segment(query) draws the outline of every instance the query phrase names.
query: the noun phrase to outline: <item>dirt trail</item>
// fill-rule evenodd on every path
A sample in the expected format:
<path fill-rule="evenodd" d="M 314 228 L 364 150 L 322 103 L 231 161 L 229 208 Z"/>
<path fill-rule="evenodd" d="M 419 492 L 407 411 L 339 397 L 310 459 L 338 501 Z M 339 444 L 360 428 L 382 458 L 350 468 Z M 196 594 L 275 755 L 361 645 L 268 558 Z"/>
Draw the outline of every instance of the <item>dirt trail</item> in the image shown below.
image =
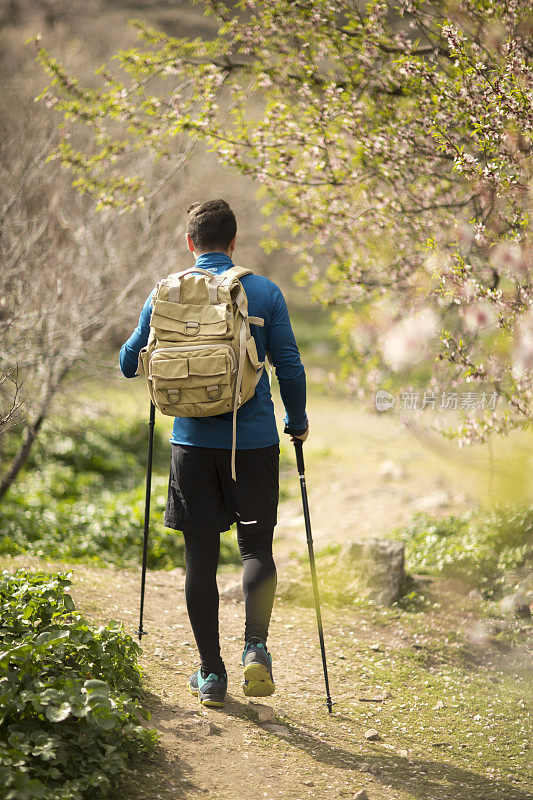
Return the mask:
<path fill-rule="evenodd" d="M 186 679 L 197 665 L 197 654 L 185 609 L 182 571 L 149 573 L 146 603 L 146 628 L 141 663 L 146 672 L 152 715 L 149 725 L 159 731 L 162 742 L 155 760 L 149 761 L 125 783 L 120 800 L 195 800 L 262 800 L 354 797 L 364 788 L 371 800 L 532 800 L 533 795 L 517 785 L 517 772 L 497 781 L 468 766 L 468 760 L 445 763 L 427 741 L 388 735 L 379 741 L 367 742 L 364 735 L 377 711 L 358 700 L 358 695 L 379 690 L 356 670 L 355 653 L 371 653 L 377 637 L 381 648 L 420 647 L 425 638 L 400 621 L 400 614 L 381 618 L 379 614 L 355 615 L 353 610 L 323 609 L 335 712 L 329 717 L 325 706 L 323 678 L 313 610 L 293 607 L 276 599 L 269 642 L 274 658 L 277 693 L 261 702 L 273 707 L 280 730 L 270 731 L 258 723 L 256 712 L 241 692 L 241 657 L 244 608 L 241 602 L 221 599 L 222 650 L 229 676 L 229 701 L 223 710 L 206 710 L 186 691 Z M 139 574 L 75 567 L 73 596 L 81 610 L 95 619 L 120 619 L 132 633 L 137 627 Z M 235 580 L 235 574 L 220 575 L 219 586 Z M 409 686 L 400 684 L 400 693 L 409 693 Z"/>

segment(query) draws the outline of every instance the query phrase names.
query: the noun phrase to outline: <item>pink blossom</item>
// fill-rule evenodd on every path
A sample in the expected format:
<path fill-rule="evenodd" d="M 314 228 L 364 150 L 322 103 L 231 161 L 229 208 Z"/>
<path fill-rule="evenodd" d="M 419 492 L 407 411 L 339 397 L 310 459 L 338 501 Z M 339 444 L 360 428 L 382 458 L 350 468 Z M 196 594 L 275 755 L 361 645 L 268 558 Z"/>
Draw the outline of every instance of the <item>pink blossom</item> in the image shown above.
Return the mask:
<path fill-rule="evenodd" d="M 436 332 L 438 321 L 438 317 L 432 309 L 427 308 L 397 323 L 384 335 L 382 350 L 384 359 L 393 370 L 397 371 L 407 366 L 418 363 L 427 355 L 429 343 Z"/>
<path fill-rule="evenodd" d="M 480 302 L 468 306 L 464 314 L 464 323 L 467 330 L 473 333 L 481 331 L 485 332 L 494 328 L 497 319 L 493 306 L 487 302 Z"/>

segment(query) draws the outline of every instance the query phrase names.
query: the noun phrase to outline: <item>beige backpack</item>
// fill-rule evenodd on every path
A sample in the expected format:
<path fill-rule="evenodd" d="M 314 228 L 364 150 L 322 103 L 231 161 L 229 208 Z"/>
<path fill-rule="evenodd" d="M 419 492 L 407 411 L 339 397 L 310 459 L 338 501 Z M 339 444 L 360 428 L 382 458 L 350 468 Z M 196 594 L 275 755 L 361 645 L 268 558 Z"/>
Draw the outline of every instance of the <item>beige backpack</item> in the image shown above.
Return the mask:
<path fill-rule="evenodd" d="M 259 361 L 255 341 L 250 331 L 250 324 L 263 326 L 264 319 L 248 315 L 246 295 L 239 279 L 252 271 L 246 268 L 235 266 L 220 274 L 215 274 L 196 267 L 172 274 L 158 283 L 154 293 L 148 345 L 140 351 L 137 374 L 145 374 L 152 402 L 165 415 L 180 417 L 200 417 L 217 415 L 233 410 L 233 422 L 231 464 L 232 476 L 235 481 L 236 421 L 238 408 L 253 396 L 264 367 L 264 362 Z"/>

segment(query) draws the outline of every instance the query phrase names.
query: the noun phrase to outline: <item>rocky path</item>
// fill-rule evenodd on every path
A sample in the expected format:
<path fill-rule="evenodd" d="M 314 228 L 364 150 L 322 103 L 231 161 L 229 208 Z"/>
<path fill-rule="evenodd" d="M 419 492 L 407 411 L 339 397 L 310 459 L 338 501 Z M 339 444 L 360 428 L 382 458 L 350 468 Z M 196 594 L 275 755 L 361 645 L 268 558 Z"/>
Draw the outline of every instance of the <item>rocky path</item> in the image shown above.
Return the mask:
<path fill-rule="evenodd" d="M 372 800 L 533 800 L 525 784 L 525 758 L 511 746 L 494 767 L 485 746 L 486 730 L 462 731 L 449 732 L 450 724 L 460 728 L 464 714 L 468 721 L 485 701 L 473 688 L 462 709 L 447 719 L 438 719 L 450 702 L 450 687 L 464 680 L 450 648 L 443 650 L 437 642 L 447 642 L 447 633 L 437 615 L 413 622 L 400 612 L 323 609 L 334 712 L 327 715 L 314 612 L 276 601 L 269 642 L 275 661 L 276 694 L 257 705 L 250 703 L 240 689 L 243 616 L 243 603 L 221 598 L 222 649 L 230 680 L 229 701 L 223 710 L 204 710 L 185 688 L 186 679 L 197 665 L 197 655 L 184 604 L 182 571 L 149 574 L 146 602 L 146 629 L 141 662 L 145 671 L 152 717 L 149 723 L 162 737 L 157 755 L 136 771 L 122 789 L 121 800 L 191 800 L 202 797 L 211 800 L 303 800 L 307 798 L 365 798 Z M 121 619 L 132 633 L 137 626 L 139 574 L 75 567 L 73 595 L 80 609 L 95 619 Z M 520 660 L 503 664 L 498 649 L 482 668 L 484 681 L 501 682 L 524 668 Z M 501 720 L 499 748 L 521 736 L 516 711 L 505 707 L 509 719 Z M 410 729 L 410 701 L 419 693 L 418 716 Z M 423 685 L 436 680 L 431 671 L 443 672 L 429 695 Z M 222 587 L 237 577 L 230 573 L 219 576 Z M 364 734 L 377 729 L 377 739 L 368 742 Z M 508 687 L 521 709 L 520 694 Z M 503 710 L 488 709 L 488 716 Z"/>

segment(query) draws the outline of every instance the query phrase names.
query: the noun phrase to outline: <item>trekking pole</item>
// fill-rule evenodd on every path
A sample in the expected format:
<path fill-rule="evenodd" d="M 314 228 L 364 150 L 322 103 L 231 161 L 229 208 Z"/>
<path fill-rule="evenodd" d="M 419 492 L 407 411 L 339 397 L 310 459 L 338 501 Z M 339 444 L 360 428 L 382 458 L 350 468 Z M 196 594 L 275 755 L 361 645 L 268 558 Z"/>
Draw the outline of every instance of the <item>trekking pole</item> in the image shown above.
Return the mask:
<path fill-rule="evenodd" d="M 332 702 L 330 693 L 322 621 L 319 598 L 313 543 L 306 486 L 304 460 L 303 453 L 303 441 L 295 437 L 293 442 L 295 449 L 297 467 L 299 475 L 306 532 L 314 597 L 317 622 L 323 667 L 327 701 L 328 712 L 332 714 Z M 286 428 L 285 433 L 291 433 Z"/>
<path fill-rule="evenodd" d="M 144 524 L 144 531 L 142 569 L 139 624 L 138 637 L 141 642 L 142 635 L 147 633 L 143 628 L 143 616 L 147 560 L 150 512 L 151 482 L 152 472 L 153 450 L 155 419 L 155 405 L 151 400 L 150 405 L 148 454 L 146 483 Z"/>

